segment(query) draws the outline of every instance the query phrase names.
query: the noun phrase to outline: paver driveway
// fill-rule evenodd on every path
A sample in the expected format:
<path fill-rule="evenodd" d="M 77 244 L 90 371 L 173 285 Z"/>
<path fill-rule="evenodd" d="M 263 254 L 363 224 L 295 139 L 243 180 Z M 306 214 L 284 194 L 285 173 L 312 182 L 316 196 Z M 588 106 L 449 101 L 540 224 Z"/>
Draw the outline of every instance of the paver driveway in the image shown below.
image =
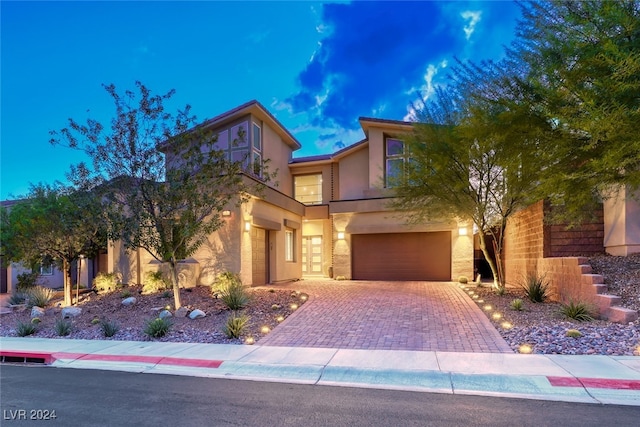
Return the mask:
<path fill-rule="evenodd" d="M 370 281 L 304 281 L 280 286 L 287 288 L 291 287 L 309 294 L 311 299 L 267 336 L 258 341 L 260 345 L 278 346 L 369 349 L 512 353 L 512 351 L 477 305 L 455 283 L 410 281 L 404 282 Z"/>

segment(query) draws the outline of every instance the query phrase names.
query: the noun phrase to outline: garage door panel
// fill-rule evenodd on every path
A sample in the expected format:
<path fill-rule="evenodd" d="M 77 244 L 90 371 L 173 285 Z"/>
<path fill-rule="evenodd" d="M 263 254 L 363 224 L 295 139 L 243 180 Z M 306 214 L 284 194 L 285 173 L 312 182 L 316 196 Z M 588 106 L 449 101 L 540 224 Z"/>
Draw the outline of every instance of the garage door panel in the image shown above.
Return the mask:
<path fill-rule="evenodd" d="M 424 280 L 447 281 L 451 279 L 451 232 L 432 232 L 430 233 L 397 233 L 352 235 L 352 278 L 359 280 Z"/>

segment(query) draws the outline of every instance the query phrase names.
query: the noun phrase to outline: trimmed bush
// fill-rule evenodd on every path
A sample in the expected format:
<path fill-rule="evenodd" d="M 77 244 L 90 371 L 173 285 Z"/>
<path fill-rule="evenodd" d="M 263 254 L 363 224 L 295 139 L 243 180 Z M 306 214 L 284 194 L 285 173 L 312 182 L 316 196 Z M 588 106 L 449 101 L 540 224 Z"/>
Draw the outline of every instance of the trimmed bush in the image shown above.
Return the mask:
<path fill-rule="evenodd" d="M 23 337 L 31 335 L 37 332 L 37 328 L 35 324 L 28 322 L 29 323 L 19 322 L 18 323 L 16 327 L 16 333 L 19 337 Z"/>
<path fill-rule="evenodd" d="M 47 306 L 50 302 L 55 292 L 51 289 L 40 286 L 34 286 L 26 292 L 27 297 L 26 299 L 27 307 L 31 308 L 37 306 L 43 308 Z"/>
<path fill-rule="evenodd" d="M 55 329 L 57 335 L 60 336 L 66 336 L 70 335 L 72 328 L 72 324 L 69 322 L 62 319 L 58 319 L 55 324 L 54 327 L 54 331 Z"/>
<path fill-rule="evenodd" d="M 17 291 L 26 291 L 36 286 L 39 278 L 39 272 L 35 271 L 33 272 L 17 274 Z"/>
<path fill-rule="evenodd" d="M 174 324 L 168 318 L 153 318 L 155 319 L 147 320 L 143 333 L 152 338 L 159 338 L 165 336 L 169 331 Z"/>
<path fill-rule="evenodd" d="M 562 305 L 560 311 L 561 314 L 566 317 L 580 322 L 586 321 L 590 321 L 594 320 L 592 316 L 593 311 L 590 305 L 584 302 L 579 302 L 569 301 L 571 302 Z"/>
<path fill-rule="evenodd" d="M 522 287 L 525 291 L 528 298 L 531 302 L 538 303 L 544 302 L 548 298 L 549 284 L 546 280 L 544 275 L 540 276 L 536 274 L 529 274 L 526 278 Z"/>
<path fill-rule="evenodd" d="M 118 282 L 116 273 L 99 273 L 93 280 L 93 287 L 99 292 L 112 292 L 120 288 L 121 286 Z"/>
<path fill-rule="evenodd" d="M 212 287 L 212 293 L 222 300 L 227 307 L 232 310 L 238 310 L 243 308 L 250 303 L 250 296 L 247 291 L 247 289 L 241 282 L 239 275 L 227 272 L 222 274 L 217 278 Z"/>
<path fill-rule="evenodd" d="M 144 274 L 142 293 L 147 294 L 157 293 L 163 291 L 165 291 L 171 287 L 169 283 L 164 278 L 162 272 L 159 271 L 155 272 L 150 271 Z"/>
<path fill-rule="evenodd" d="M 459 276 L 458 281 L 459 283 L 463 284 L 467 284 L 468 282 L 468 278 L 465 276 Z"/>
<path fill-rule="evenodd" d="M 226 324 L 223 329 L 223 331 L 228 338 L 239 338 L 244 331 L 249 321 L 249 317 L 245 315 L 238 316 L 234 311 L 228 318 Z"/>

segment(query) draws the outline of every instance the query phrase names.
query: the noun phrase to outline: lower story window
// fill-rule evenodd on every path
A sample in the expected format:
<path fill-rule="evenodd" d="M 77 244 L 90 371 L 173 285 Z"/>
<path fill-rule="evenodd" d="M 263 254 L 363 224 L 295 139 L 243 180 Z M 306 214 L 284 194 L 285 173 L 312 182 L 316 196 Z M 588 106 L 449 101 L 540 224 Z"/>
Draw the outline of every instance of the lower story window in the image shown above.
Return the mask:
<path fill-rule="evenodd" d="M 285 261 L 292 262 L 294 261 L 295 247 L 295 235 L 294 230 L 285 230 Z"/>

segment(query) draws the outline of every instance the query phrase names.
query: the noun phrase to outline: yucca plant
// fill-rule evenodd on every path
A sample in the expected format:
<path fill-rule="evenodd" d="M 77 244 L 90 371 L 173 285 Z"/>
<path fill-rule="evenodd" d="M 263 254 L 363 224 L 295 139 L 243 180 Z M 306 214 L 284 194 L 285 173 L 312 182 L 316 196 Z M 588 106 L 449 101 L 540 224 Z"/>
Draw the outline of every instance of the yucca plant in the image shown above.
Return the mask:
<path fill-rule="evenodd" d="M 43 308 L 47 306 L 50 302 L 53 297 L 54 293 L 52 289 L 40 286 L 34 286 L 26 291 L 27 299 L 26 297 L 27 306 L 30 308 L 37 306 Z"/>
<path fill-rule="evenodd" d="M 153 318 L 155 319 L 147 320 L 143 333 L 152 338 L 159 338 L 165 336 L 169 331 L 173 325 L 173 324 L 169 318 Z"/>
<path fill-rule="evenodd" d="M 37 328 L 36 324 L 30 323 L 19 322 L 16 326 L 16 333 L 19 337 L 23 337 L 31 335 L 37 332 Z"/>
<path fill-rule="evenodd" d="M 222 300 L 227 307 L 232 310 L 238 310 L 243 308 L 250 303 L 250 296 L 247 291 L 247 289 L 241 282 L 239 275 L 227 272 L 220 275 L 217 279 L 212 288 L 212 293 Z"/>
<path fill-rule="evenodd" d="M 590 305 L 584 302 L 570 301 L 561 305 L 560 312 L 563 315 L 568 318 L 582 322 L 583 321 L 593 321 L 592 313 L 592 309 Z"/>
<path fill-rule="evenodd" d="M 544 302 L 547 299 L 549 290 L 549 284 L 546 280 L 544 275 L 540 276 L 536 274 L 529 274 L 526 278 L 522 287 L 525 291 L 528 298 L 531 302 L 538 303 Z"/>
<path fill-rule="evenodd" d="M 522 311 L 523 309 L 523 303 L 522 299 L 517 298 L 513 300 L 512 300 L 510 304 L 510 308 L 515 311 Z"/>
<path fill-rule="evenodd" d="M 113 337 L 119 330 L 119 326 L 115 321 L 111 321 L 103 320 L 100 323 L 100 327 L 104 336 L 107 337 Z"/>
<path fill-rule="evenodd" d="M 239 338 L 244 331 L 249 321 L 249 317 L 245 315 L 238 316 L 234 311 L 228 318 L 226 323 L 223 329 L 223 331 L 228 338 Z"/>
<path fill-rule="evenodd" d="M 70 335 L 72 328 L 72 324 L 69 322 L 62 319 L 58 319 L 55 323 L 54 328 L 55 331 L 58 336 L 66 336 Z"/>

